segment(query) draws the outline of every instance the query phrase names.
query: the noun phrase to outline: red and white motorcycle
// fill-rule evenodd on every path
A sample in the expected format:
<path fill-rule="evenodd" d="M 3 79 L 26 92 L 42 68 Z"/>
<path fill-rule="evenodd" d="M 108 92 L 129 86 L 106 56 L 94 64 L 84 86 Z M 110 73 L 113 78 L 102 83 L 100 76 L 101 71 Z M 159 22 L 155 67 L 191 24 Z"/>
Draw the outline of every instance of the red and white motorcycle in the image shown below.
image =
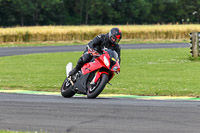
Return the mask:
<path fill-rule="evenodd" d="M 100 54 L 96 51 L 91 54 L 93 54 L 93 58 L 90 62 L 85 64 L 78 73 L 73 76 L 68 76 L 68 74 L 72 69 L 72 62 L 68 63 L 66 68 L 67 73 L 67 77 L 64 81 L 61 88 L 61 95 L 66 98 L 68 98 L 73 97 L 76 93 L 81 94 L 85 94 L 89 98 L 96 98 L 102 91 L 105 87 L 108 82 L 112 79 L 116 72 L 117 74 L 120 72 L 120 68 L 118 55 L 116 52 L 109 49 L 103 49 L 103 53 L 101 54 Z"/>

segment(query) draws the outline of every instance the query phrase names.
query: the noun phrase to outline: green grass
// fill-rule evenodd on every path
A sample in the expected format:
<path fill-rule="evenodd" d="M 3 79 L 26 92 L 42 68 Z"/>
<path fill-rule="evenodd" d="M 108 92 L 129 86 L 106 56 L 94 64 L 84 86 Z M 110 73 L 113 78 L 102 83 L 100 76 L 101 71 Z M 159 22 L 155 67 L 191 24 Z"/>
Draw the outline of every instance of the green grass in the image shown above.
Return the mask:
<path fill-rule="evenodd" d="M 63 42 L 41 42 L 35 43 L 37 42 L 19 43 L 14 43 L 4 44 L 0 44 L 0 47 L 21 47 L 38 46 L 57 46 L 74 45 L 86 45 L 90 40 L 86 41 L 79 41 Z M 155 39 L 157 40 L 152 40 L 148 39 L 148 40 L 141 39 L 137 39 L 131 40 L 122 39 L 120 43 L 121 44 L 141 44 L 148 43 L 146 44 L 151 43 L 185 43 L 190 41 L 186 40 L 177 40 L 179 39 L 173 40 L 161 40 Z"/>
<path fill-rule="evenodd" d="M 0 131 L 0 133 L 40 133 L 38 132 L 26 132 L 14 131 Z"/>
<path fill-rule="evenodd" d="M 194 60 L 189 53 L 189 48 L 176 48 L 174 49 L 153 49 L 131 50 L 122 50 L 122 54 L 121 73 L 113 78 L 111 82 L 113 86 L 107 85 L 103 93 L 127 94 L 142 95 L 161 95 L 184 96 L 199 96 L 200 94 L 199 84 L 200 66 L 200 60 Z M 65 78 L 65 67 L 67 63 L 72 61 L 74 65 L 82 54 L 82 52 L 71 52 L 69 53 L 58 53 L 38 54 L 26 55 L 3 57 L 0 58 L 0 89 L 21 89 L 26 90 L 59 91 L 62 83 Z"/>

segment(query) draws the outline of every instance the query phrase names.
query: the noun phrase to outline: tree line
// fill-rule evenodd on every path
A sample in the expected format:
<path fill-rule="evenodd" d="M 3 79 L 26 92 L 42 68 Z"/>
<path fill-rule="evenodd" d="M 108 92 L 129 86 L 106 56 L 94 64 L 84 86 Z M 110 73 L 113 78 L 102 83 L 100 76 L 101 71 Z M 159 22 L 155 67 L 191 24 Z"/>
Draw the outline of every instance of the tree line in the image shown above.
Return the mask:
<path fill-rule="evenodd" d="M 116 25 L 133 24 L 166 24 L 173 23 L 171 24 L 180 23 L 199 23 L 200 13 L 200 0 L 0 0 L 0 27 L 15 26 L 21 26 L 44 25 L 99 25 L 112 24 Z"/>

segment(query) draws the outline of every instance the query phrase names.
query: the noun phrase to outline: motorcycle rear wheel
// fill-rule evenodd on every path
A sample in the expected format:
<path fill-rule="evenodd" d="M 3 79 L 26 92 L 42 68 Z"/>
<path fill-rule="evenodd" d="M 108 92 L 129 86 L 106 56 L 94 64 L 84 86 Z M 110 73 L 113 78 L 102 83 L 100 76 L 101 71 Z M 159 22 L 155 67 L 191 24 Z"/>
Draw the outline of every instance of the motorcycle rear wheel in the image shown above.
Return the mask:
<path fill-rule="evenodd" d="M 92 91 L 90 91 L 90 88 L 88 88 L 87 93 L 87 97 L 90 99 L 94 99 L 95 98 L 102 92 L 106 85 L 108 81 L 108 75 L 106 74 L 102 74 L 102 78 L 101 76 L 98 82 L 97 80 L 97 83 L 95 87 L 97 88 Z"/>
<path fill-rule="evenodd" d="M 71 85 L 68 87 L 66 87 L 66 82 L 67 78 L 66 78 L 63 83 L 61 87 L 61 95 L 65 98 L 70 98 L 74 96 L 75 94 L 75 93 L 72 89 L 72 85 Z"/>

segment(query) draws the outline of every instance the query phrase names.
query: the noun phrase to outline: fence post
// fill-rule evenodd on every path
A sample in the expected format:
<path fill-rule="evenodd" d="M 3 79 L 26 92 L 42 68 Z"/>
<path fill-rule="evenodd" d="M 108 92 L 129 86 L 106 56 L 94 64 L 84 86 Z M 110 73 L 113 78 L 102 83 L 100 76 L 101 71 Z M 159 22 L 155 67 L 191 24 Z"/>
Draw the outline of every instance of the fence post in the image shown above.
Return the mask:
<path fill-rule="evenodd" d="M 198 32 L 193 32 L 191 33 L 190 34 L 190 40 L 191 48 L 190 46 L 192 56 L 194 57 L 198 57 L 199 55 L 199 37 Z"/>

